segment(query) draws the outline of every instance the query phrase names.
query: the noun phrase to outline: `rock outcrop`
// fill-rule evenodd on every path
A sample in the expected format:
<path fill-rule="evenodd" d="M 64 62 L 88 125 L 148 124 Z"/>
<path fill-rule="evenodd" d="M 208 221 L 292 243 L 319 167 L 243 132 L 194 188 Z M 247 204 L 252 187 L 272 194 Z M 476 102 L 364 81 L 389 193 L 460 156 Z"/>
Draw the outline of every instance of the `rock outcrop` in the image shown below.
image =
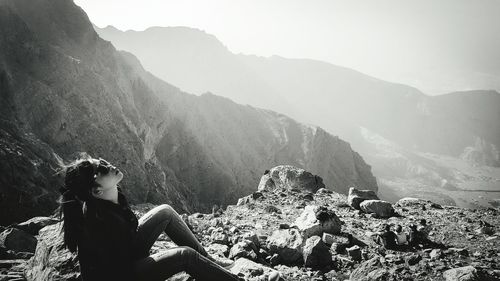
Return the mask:
<path fill-rule="evenodd" d="M 287 165 L 283 165 L 274 167 L 270 170 L 265 172 L 265 173 L 261 178 L 258 188 L 259 191 L 265 190 L 270 191 L 274 189 L 304 189 L 311 192 L 315 192 L 321 188 L 325 188 L 322 178 L 317 175 L 314 175 L 308 172 L 303 169 Z"/>

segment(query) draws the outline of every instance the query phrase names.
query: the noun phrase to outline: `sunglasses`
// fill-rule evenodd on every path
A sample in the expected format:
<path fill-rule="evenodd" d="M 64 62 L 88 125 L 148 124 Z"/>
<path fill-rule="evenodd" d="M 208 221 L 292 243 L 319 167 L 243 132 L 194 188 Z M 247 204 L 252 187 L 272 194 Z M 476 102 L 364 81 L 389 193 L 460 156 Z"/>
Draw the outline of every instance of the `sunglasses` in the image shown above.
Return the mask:
<path fill-rule="evenodd" d="M 105 175 L 109 173 L 112 167 L 112 166 L 110 163 L 103 159 L 99 159 L 99 164 L 95 165 L 93 165 L 94 169 L 94 174 L 98 175 L 97 174 L 99 173 L 103 175 Z"/>

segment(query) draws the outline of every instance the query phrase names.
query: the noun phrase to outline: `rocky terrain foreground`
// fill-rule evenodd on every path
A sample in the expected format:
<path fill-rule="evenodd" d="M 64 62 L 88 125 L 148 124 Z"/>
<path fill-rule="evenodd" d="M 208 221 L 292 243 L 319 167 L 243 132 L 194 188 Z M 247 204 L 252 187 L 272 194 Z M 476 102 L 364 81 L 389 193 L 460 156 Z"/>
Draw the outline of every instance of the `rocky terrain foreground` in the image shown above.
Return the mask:
<path fill-rule="evenodd" d="M 301 169 L 290 166 L 278 166 L 269 171 L 262 177 L 257 191 L 239 200 L 237 205 L 231 205 L 224 209 L 215 207 L 210 214 L 196 213 L 182 216 L 211 254 L 222 260 L 228 259 L 236 260 L 231 270 L 247 280 L 268 280 L 280 274 L 282 280 L 500 280 L 499 225 L 499 210 L 494 208 L 473 210 L 441 205 L 420 199 L 406 198 L 392 204 L 379 200 L 373 191 L 364 191 L 351 188 L 348 196 L 335 193 L 325 188 L 321 178 Z M 0 280 L 79 280 L 78 264 L 75 257 L 62 247 L 62 237 L 59 233 L 61 225 L 57 219 L 46 217 L 37 217 L 27 222 L 5 228 L 0 235 L 1 254 L 0 269 Z M 410 224 L 416 224 L 421 219 L 426 219 L 431 227 L 429 236 L 432 241 L 445 244 L 445 249 L 425 249 L 402 251 L 385 250 L 375 242 L 375 235 L 387 224 L 394 226 L 400 224 L 407 231 Z M 174 245 L 166 235 L 161 235 L 150 252 L 155 253 Z M 139 217 L 155 206 L 151 204 L 132 206 Z M 168 280 L 183 280 L 188 277 L 184 274 L 180 274 Z"/>

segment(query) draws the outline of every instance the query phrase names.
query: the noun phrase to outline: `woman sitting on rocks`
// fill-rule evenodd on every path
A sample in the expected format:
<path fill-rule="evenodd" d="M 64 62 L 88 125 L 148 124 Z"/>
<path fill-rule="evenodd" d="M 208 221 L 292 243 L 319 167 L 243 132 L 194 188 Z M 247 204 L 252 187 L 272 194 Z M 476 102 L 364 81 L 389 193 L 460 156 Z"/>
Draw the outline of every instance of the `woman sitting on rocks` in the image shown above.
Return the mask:
<path fill-rule="evenodd" d="M 138 220 L 130 208 L 118 184 L 123 179 L 123 173 L 104 159 L 80 158 L 69 165 L 62 166 L 65 173 L 65 186 L 59 190 L 62 194 L 60 213 L 64 218 L 64 244 L 73 253 L 77 252 L 83 280 L 164 280 L 178 272 L 185 271 L 197 280 L 242 280 L 216 263 L 208 254 L 175 210 L 166 204 L 155 207 Z M 164 231 L 179 247 L 168 249 L 154 255 L 149 256 L 150 249 L 158 237 Z"/>

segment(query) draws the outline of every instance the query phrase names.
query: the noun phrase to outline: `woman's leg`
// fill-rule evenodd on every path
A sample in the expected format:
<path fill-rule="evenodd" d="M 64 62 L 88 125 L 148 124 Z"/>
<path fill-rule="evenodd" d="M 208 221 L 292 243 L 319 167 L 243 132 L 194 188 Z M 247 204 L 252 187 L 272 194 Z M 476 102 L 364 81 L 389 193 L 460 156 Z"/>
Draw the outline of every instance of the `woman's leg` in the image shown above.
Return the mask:
<path fill-rule="evenodd" d="M 136 245 L 140 257 L 145 257 L 149 256 L 149 250 L 162 232 L 164 232 L 179 246 L 187 246 L 195 250 L 204 256 L 208 256 L 206 251 L 176 211 L 170 206 L 166 204 L 162 204 L 152 209 L 141 217 L 139 220 L 138 233 L 138 240 Z"/>
<path fill-rule="evenodd" d="M 134 270 L 137 280 L 141 280 L 162 281 L 177 273 L 184 271 L 194 278 L 198 281 L 208 280 L 235 281 L 242 280 L 228 271 L 214 263 L 200 253 L 189 247 L 176 247 L 165 250 L 160 253 L 141 259 L 135 262 L 134 266 Z"/>

